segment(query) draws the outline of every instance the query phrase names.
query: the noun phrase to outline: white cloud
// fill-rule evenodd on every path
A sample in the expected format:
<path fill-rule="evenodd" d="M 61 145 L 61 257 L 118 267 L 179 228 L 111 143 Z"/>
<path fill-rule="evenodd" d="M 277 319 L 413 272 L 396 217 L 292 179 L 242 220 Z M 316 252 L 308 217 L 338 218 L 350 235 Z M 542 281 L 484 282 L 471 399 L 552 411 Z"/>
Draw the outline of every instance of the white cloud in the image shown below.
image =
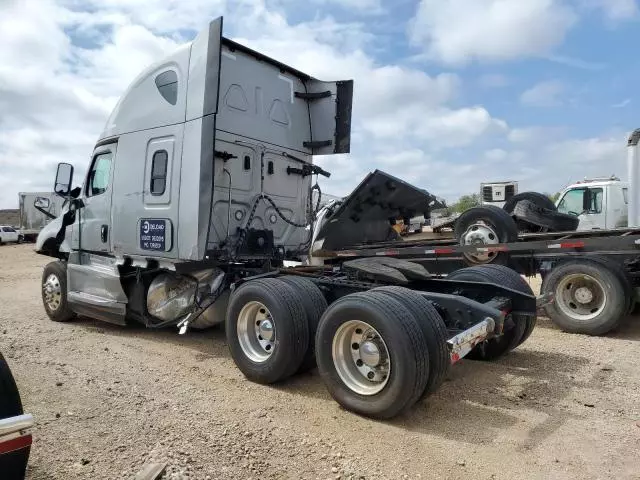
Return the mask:
<path fill-rule="evenodd" d="M 383 8 L 381 0 L 310 0 L 314 3 L 321 5 L 333 5 L 343 8 L 341 9 L 351 10 L 368 15 L 379 15 L 385 13 L 386 10 Z"/>
<path fill-rule="evenodd" d="M 558 141 L 566 135 L 566 129 L 562 127 L 551 127 L 531 126 L 527 127 L 514 128 L 509 131 L 508 140 L 513 143 L 524 145 L 544 142 L 548 143 Z"/>
<path fill-rule="evenodd" d="M 562 96 L 565 90 L 565 87 L 563 83 L 556 80 L 550 80 L 548 81 L 540 82 L 522 93 L 520 99 L 521 103 L 525 105 L 539 107 L 551 107 L 558 106 L 563 104 L 563 100 Z"/>
<path fill-rule="evenodd" d="M 506 151 L 502 149 L 496 148 L 497 149 L 492 149 L 485 152 L 484 154 L 484 158 L 491 161 L 500 161 L 504 160 L 508 157 L 508 153 Z"/>
<path fill-rule="evenodd" d="M 574 12 L 562 2 L 557 0 L 521 0 L 515 1 L 503 0 L 421 0 L 414 18 L 410 33 L 412 42 L 424 48 L 428 57 L 450 64 L 464 64 L 474 59 L 496 61 L 546 54 L 562 43 L 566 33 L 574 24 L 577 18 Z"/>

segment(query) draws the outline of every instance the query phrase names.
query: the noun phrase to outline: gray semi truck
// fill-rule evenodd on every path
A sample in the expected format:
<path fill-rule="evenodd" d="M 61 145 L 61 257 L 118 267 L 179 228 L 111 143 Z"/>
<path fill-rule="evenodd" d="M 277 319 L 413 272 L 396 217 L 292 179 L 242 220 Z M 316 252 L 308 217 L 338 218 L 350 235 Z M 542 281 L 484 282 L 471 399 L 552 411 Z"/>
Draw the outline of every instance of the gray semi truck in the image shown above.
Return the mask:
<path fill-rule="evenodd" d="M 524 342 L 534 328 L 539 301 L 519 275 L 506 267 L 483 266 L 462 270 L 464 276 L 446 280 L 436 278 L 418 264 L 381 256 L 375 259 L 330 259 L 320 265 L 282 266 L 307 256 L 313 240 L 335 249 L 354 244 L 382 242 L 396 237 L 388 219 L 414 216 L 441 206 L 436 197 L 379 170 L 369 174 L 335 212 L 325 212 L 322 229 L 313 231 L 321 197 L 315 177 L 329 174 L 313 163 L 313 156 L 349 153 L 353 81 L 324 82 L 222 36 L 223 18 L 219 18 L 173 54 L 143 71 L 121 97 L 96 143 L 85 179 L 73 189 L 73 165 L 59 164 L 53 191 L 68 200 L 63 213 L 44 228 L 37 239 L 36 252 L 56 258 L 43 269 L 42 302 L 50 319 L 63 322 L 82 315 L 122 325 L 137 321 L 150 328 L 177 327 L 180 332 L 224 323 L 231 357 L 247 379 L 268 385 L 317 366 L 330 393 L 345 409 L 377 418 L 392 418 L 438 388 L 451 365 L 467 355 L 485 361 L 504 355 Z"/>

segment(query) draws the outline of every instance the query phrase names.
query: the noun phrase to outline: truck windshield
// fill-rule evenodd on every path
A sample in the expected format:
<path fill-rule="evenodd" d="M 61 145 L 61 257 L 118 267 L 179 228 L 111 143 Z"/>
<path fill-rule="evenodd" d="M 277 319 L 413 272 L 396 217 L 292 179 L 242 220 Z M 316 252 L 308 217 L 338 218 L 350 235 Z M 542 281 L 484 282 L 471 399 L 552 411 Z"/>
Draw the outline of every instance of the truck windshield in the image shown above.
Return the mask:
<path fill-rule="evenodd" d="M 567 214 L 570 213 L 578 215 L 583 211 L 583 199 L 584 193 L 586 189 L 582 188 L 577 189 L 573 189 L 566 192 L 562 199 L 559 203 L 557 209 L 559 212 Z"/>

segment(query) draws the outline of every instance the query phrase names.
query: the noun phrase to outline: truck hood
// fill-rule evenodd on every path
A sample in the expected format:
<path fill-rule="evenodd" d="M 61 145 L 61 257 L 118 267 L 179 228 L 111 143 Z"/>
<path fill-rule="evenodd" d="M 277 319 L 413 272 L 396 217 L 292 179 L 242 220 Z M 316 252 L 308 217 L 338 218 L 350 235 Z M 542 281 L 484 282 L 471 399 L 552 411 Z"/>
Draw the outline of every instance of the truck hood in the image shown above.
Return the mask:
<path fill-rule="evenodd" d="M 422 215 L 429 219 L 431 209 L 446 208 L 445 202 L 426 191 L 379 170 L 375 170 L 367 175 L 348 197 L 326 215 L 315 236 L 314 249 L 335 250 L 354 245 L 388 241 L 392 239 L 391 220 L 399 218 L 409 218 Z"/>

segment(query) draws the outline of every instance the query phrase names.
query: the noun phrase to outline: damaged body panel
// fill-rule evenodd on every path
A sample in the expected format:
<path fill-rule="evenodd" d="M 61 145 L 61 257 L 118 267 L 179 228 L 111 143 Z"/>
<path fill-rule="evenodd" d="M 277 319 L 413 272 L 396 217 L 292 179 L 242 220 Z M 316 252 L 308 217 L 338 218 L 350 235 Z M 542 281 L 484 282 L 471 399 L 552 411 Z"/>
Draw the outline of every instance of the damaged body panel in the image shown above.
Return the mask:
<path fill-rule="evenodd" d="M 421 189 L 379 170 L 375 170 L 367 176 L 341 204 L 335 209 L 331 215 L 325 218 L 316 235 L 313 248 L 317 250 L 336 250 L 347 246 L 388 241 L 395 237 L 390 227 L 392 221 L 399 218 L 408 218 L 418 215 L 424 215 L 427 219 L 431 210 L 445 207 L 444 201 L 426 191 Z"/>

